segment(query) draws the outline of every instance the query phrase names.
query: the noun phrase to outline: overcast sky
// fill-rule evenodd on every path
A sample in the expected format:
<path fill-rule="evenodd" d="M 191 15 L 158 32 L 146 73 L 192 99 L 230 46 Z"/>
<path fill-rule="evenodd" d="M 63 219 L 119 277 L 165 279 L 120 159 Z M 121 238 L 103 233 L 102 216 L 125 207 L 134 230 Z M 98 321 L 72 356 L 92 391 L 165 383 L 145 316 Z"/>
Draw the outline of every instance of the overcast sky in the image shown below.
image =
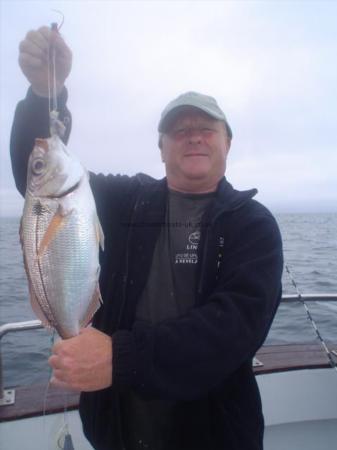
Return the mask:
<path fill-rule="evenodd" d="M 170 1 L 122 1 L 1 1 L 1 96 L 0 215 L 20 215 L 23 203 L 14 186 L 9 159 L 9 139 L 12 120 L 17 102 L 25 96 L 28 85 L 17 64 L 18 45 L 28 31 L 61 19 L 52 9 L 61 10 L 66 17 L 61 32 L 74 54 L 73 68 L 67 83 L 69 94 L 69 107 L 73 116 L 73 129 L 68 147 L 77 154 L 87 168 L 96 172 L 133 174 L 142 171 L 159 178 L 165 175 L 157 144 L 157 125 L 161 111 L 170 100 L 185 91 L 194 90 L 215 96 L 226 114 L 234 134 L 226 176 L 237 189 L 256 187 L 260 190 L 257 198 L 274 212 L 337 212 L 337 2 L 333 1 Z"/>

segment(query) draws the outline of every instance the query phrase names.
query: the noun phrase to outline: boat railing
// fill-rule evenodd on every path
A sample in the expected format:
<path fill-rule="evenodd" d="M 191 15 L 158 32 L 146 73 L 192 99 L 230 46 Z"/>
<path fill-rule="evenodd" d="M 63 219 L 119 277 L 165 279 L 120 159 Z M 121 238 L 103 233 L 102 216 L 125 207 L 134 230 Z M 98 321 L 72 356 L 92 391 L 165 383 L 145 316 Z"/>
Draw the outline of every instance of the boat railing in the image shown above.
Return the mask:
<path fill-rule="evenodd" d="M 290 303 L 297 302 L 301 299 L 306 302 L 316 301 L 321 302 L 337 301 L 337 294 L 335 293 L 327 294 L 321 293 L 323 294 L 301 294 L 300 298 L 299 295 L 295 294 L 284 294 L 282 297 L 282 303 Z"/>
<path fill-rule="evenodd" d="M 37 320 L 32 320 L 28 321 L 8 323 L 0 325 L 0 406 L 10 405 L 15 402 L 15 389 L 4 389 L 3 378 L 2 361 L 1 340 L 7 333 L 14 332 L 32 330 L 43 328 L 41 321 Z"/>
<path fill-rule="evenodd" d="M 1 340 L 7 333 L 39 329 L 44 328 L 40 320 L 31 320 L 27 321 L 17 322 L 0 325 L 0 406 L 9 405 L 15 403 L 15 389 L 5 389 L 3 381 L 2 358 L 1 347 Z M 282 296 L 282 303 L 293 303 L 301 301 L 308 302 L 337 302 L 337 293 L 321 293 L 319 294 L 314 294 L 288 295 L 286 294 Z M 262 364 L 257 360 L 255 363 L 258 366 Z"/>

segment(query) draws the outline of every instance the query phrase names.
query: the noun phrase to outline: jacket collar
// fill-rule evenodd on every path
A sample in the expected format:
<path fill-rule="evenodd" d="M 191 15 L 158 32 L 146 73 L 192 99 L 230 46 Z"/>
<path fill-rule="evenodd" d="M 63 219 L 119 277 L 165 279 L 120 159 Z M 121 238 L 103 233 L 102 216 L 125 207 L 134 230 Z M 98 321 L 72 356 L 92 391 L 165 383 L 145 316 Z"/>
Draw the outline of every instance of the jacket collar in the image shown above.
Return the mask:
<path fill-rule="evenodd" d="M 212 213 L 217 215 L 218 213 L 235 211 L 256 195 L 258 191 L 254 188 L 249 190 L 241 191 L 234 189 L 224 176 L 219 182 L 217 187 L 215 199 L 212 208 Z M 157 196 L 157 201 L 164 207 L 168 193 L 167 181 L 166 177 L 160 180 L 155 180 L 151 177 L 139 175 L 139 178 L 144 187 L 146 186 L 147 197 L 151 197 L 160 193 L 159 199 Z"/>
<path fill-rule="evenodd" d="M 217 188 L 215 201 L 213 205 L 213 209 L 217 212 L 229 212 L 234 211 L 238 209 L 251 199 L 258 193 L 257 189 L 252 189 L 243 191 L 239 191 L 233 188 L 231 184 L 227 180 L 224 176 L 220 181 Z"/>

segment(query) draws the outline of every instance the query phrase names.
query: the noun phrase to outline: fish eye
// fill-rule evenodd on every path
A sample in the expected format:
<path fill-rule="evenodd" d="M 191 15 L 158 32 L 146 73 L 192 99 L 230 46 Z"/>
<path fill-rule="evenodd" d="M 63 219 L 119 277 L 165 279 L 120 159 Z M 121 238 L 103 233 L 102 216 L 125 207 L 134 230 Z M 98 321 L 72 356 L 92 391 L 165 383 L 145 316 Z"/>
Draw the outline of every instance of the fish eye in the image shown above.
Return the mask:
<path fill-rule="evenodd" d="M 45 167 L 44 161 L 42 159 L 38 159 L 34 161 L 32 165 L 32 170 L 35 175 L 40 175 L 43 171 Z"/>

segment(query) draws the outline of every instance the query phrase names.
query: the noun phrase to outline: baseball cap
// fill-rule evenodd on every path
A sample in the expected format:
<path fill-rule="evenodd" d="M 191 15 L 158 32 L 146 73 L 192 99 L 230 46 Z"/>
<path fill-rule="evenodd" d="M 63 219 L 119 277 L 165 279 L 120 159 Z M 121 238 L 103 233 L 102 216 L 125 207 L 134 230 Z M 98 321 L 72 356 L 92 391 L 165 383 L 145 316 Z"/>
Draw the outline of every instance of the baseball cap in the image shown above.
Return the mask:
<path fill-rule="evenodd" d="M 210 96 L 193 91 L 189 91 L 180 95 L 169 103 L 168 104 L 163 111 L 158 126 L 158 131 L 161 133 L 165 132 L 170 121 L 178 111 L 187 106 L 194 107 L 203 111 L 215 119 L 225 122 L 229 138 L 232 139 L 232 131 L 228 123 L 225 115 L 214 98 Z"/>

